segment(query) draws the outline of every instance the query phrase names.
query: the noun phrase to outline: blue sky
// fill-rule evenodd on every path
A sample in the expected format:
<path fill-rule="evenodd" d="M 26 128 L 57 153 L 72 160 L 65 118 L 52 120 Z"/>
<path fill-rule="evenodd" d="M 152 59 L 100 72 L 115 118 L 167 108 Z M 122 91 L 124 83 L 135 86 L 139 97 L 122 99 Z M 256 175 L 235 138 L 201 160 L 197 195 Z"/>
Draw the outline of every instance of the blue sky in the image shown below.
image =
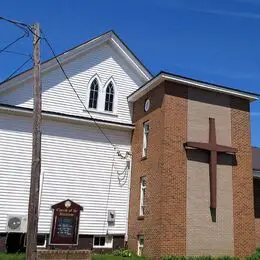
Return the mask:
<path fill-rule="evenodd" d="M 115 30 L 130 48 L 154 74 L 162 70 L 214 83 L 254 92 L 260 93 L 260 0 L 212 0 L 208 1 L 198 0 L 130 0 L 126 1 L 112 0 L 108 1 L 102 0 L 89 1 L 77 0 L 72 1 L 66 0 L 25 1 L 2 0 L 0 15 L 8 18 L 22 21 L 31 24 L 38 21 L 54 47 L 55 51 L 59 53 L 111 29 Z M 0 57 L 0 80 L 3 80 L 28 58 L 1 52 Z M 252 144 L 260 147 L 260 101 L 251 105 L 252 133 Z M 0 49 L 20 35 L 20 30 L 1 21 L 0 26 Z M 31 53 L 31 39 L 27 37 L 8 50 Z M 42 60 L 52 57 L 46 45 L 42 44 Z"/>

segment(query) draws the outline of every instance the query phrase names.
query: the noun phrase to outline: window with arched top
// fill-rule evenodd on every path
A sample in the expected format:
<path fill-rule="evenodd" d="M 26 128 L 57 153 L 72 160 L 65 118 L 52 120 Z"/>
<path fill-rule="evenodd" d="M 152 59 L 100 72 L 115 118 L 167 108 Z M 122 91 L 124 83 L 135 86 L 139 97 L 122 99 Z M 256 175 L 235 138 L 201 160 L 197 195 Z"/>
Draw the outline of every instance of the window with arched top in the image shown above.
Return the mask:
<path fill-rule="evenodd" d="M 91 84 L 90 88 L 89 101 L 89 106 L 87 107 L 92 108 L 96 109 L 97 107 L 98 101 L 98 97 L 99 87 L 97 79 L 94 79 Z"/>
<path fill-rule="evenodd" d="M 113 107 L 114 95 L 114 89 L 113 84 L 111 81 L 107 86 L 106 90 L 105 101 L 105 111 L 113 111 Z"/>

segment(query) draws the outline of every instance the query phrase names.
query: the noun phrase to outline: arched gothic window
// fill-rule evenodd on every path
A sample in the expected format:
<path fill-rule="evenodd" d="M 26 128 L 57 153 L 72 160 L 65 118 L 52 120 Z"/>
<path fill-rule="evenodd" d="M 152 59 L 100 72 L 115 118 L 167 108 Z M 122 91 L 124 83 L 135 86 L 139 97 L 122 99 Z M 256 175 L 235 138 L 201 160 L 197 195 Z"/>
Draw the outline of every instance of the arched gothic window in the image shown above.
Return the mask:
<path fill-rule="evenodd" d="M 97 79 L 94 79 L 92 83 L 91 84 L 90 89 L 89 102 L 89 106 L 87 107 L 92 108 L 96 109 L 97 108 L 98 100 L 98 95 L 99 87 Z"/>
<path fill-rule="evenodd" d="M 113 111 L 113 107 L 114 95 L 114 88 L 112 82 L 110 82 L 107 87 L 106 89 L 105 104 L 105 111 Z"/>

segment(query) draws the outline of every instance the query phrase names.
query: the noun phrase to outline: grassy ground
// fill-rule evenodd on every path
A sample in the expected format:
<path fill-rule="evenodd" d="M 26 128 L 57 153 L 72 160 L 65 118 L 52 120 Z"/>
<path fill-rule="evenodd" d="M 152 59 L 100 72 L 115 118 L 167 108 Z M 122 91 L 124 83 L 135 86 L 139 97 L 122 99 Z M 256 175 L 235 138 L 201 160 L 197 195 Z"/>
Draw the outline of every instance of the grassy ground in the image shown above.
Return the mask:
<path fill-rule="evenodd" d="M 11 254 L 1 253 L 0 251 L 0 260 L 25 260 L 25 254 Z"/>
<path fill-rule="evenodd" d="M 116 256 L 109 254 L 104 254 L 100 255 L 94 255 L 92 256 L 92 260 L 144 260 L 145 258 L 134 256 L 128 257 Z"/>
<path fill-rule="evenodd" d="M 137 257 L 133 256 L 131 257 L 127 257 L 115 256 L 107 254 L 104 254 L 100 255 L 93 255 L 92 259 L 95 260 L 144 260 L 144 258 Z M 25 254 L 12 254 L 0 253 L 0 260 L 25 260 Z"/>
<path fill-rule="evenodd" d="M 95 260 L 144 260 L 144 258 L 137 257 L 133 256 L 131 257 L 127 257 L 115 256 L 107 254 L 104 254 L 100 255 L 93 255 L 92 259 Z M 0 253 L 0 260 L 25 260 L 25 254 L 12 254 Z"/>

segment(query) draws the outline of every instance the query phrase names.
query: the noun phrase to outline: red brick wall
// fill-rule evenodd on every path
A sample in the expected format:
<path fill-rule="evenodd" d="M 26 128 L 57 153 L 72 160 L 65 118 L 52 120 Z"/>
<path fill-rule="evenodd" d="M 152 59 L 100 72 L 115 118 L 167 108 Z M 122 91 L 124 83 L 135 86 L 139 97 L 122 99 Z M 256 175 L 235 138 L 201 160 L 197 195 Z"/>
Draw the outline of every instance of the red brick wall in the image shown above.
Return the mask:
<path fill-rule="evenodd" d="M 187 178 L 187 159 L 183 145 L 187 140 L 187 98 L 188 86 L 165 82 L 134 103 L 133 119 L 135 126 L 132 142 L 133 161 L 132 168 L 129 219 L 129 249 L 137 252 L 137 235 L 144 235 L 144 254 L 151 259 L 157 259 L 164 255 L 186 255 L 186 222 Z M 249 105 L 248 101 L 231 97 L 231 118 L 232 146 L 239 149 L 236 157 L 237 165 L 232 168 L 234 230 L 234 252 L 236 256 L 247 256 L 255 251 L 255 225 L 253 203 L 253 191 L 252 172 Z M 140 188 L 140 176 L 147 176 L 147 190 L 145 216 L 142 220 L 138 219 L 139 214 Z M 148 119 L 150 123 L 150 128 L 148 150 L 148 155 L 146 159 L 142 159 L 143 123 Z M 148 112 L 144 112 L 144 103 L 148 96 L 151 101 L 151 108 Z"/>
<path fill-rule="evenodd" d="M 164 131 L 162 147 L 163 159 L 161 177 L 162 175 L 161 196 L 161 223 L 163 232 L 161 232 L 161 247 L 162 255 L 186 255 L 186 211 L 187 189 L 187 162 L 186 153 L 183 145 L 187 140 L 187 100 L 188 90 L 187 86 L 167 82 L 165 83 L 164 116 Z"/>
<path fill-rule="evenodd" d="M 182 144 L 186 141 L 187 115 L 187 91 L 186 87 L 178 85 L 172 85 L 166 82 L 161 85 L 144 97 L 134 103 L 134 116 L 135 130 L 133 134 L 132 146 L 133 158 L 131 185 L 129 223 L 129 248 L 136 252 L 137 248 L 137 236 L 141 234 L 144 235 L 144 254 L 150 258 L 158 258 L 163 255 L 171 254 L 180 255 L 184 255 L 186 251 L 186 155 Z M 146 174 L 147 182 L 146 205 L 144 220 L 138 220 L 139 211 L 140 189 L 140 177 Z M 147 159 L 143 160 L 142 159 L 143 123 L 148 120 L 150 123 L 148 151 Z M 149 95 L 151 103 L 151 110 L 147 113 L 144 112 L 144 102 Z"/>
<path fill-rule="evenodd" d="M 253 201 L 253 185 L 252 162 L 251 137 L 250 136 L 250 123 L 249 102 L 238 98 L 233 97 L 231 102 L 232 112 L 231 111 L 232 131 L 232 146 L 238 149 L 236 156 L 237 166 L 233 166 L 233 203 L 234 225 L 234 248 L 236 256 L 246 256 L 255 251 L 255 225 Z"/>
<path fill-rule="evenodd" d="M 164 93 L 164 84 L 152 91 L 149 95 L 151 102 L 151 108 L 148 114 L 144 112 L 144 103 L 147 97 L 144 97 L 134 104 L 134 118 L 135 128 L 132 141 L 132 154 L 133 152 L 130 198 L 129 227 L 128 245 L 131 250 L 137 253 L 137 239 L 138 235 L 145 235 L 145 245 L 144 250 L 145 255 L 152 257 L 158 257 L 160 256 L 161 210 L 161 200 L 160 196 L 161 184 L 161 147 L 163 131 L 163 114 L 162 109 Z M 147 206 L 145 209 L 145 216 L 143 220 L 138 220 L 139 214 L 140 190 L 140 180 L 141 176 L 146 176 L 147 184 L 146 198 L 145 203 Z M 149 133 L 148 150 L 147 159 L 142 159 L 143 127 L 143 122 L 147 121 L 149 120 L 150 131 Z"/>

